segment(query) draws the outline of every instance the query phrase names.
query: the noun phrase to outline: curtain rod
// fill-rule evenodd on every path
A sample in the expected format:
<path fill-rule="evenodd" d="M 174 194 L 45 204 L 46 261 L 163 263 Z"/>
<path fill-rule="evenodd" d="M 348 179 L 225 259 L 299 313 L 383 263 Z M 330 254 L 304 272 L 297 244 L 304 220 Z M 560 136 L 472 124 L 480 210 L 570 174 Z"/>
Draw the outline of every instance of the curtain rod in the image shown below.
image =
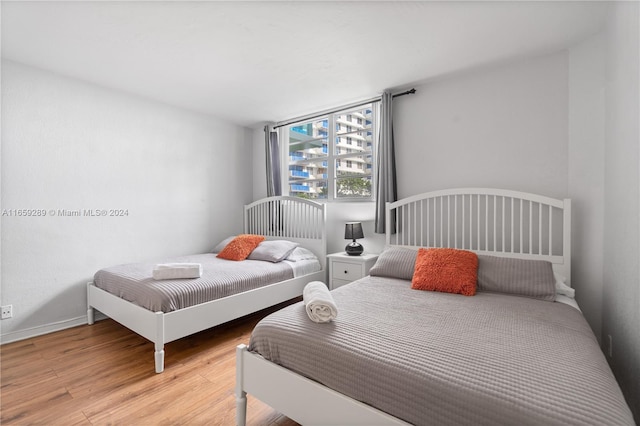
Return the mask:
<path fill-rule="evenodd" d="M 282 122 L 277 122 L 271 129 L 275 129 L 295 123 L 320 117 L 337 112 L 348 109 L 353 108 L 371 103 L 377 102 L 381 102 L 381 95 L 376 97 L 335 108 L 318 113 L 313 114 L 299 117 Z M 417 89 L 413 88 L 407 91 L 391 95 L 394 98 L 410 94 L 415 94 Z"/>

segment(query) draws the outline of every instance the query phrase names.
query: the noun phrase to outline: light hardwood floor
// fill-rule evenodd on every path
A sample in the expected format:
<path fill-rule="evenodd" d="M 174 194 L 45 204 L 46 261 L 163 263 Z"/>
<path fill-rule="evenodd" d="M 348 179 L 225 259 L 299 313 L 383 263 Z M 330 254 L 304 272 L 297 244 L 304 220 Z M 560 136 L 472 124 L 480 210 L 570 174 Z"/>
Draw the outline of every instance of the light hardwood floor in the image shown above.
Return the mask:
<path fill-rule="evenodd" d="M 110 319 L 18 342 L 0 346 L 0 424 L 5 425 L 173 425 L 181 424 L 235 425 L 235 347 L 241 343 L 248 343 L 251 330 L 267 312 L 261 312 L 170 343 L 166 345 L 165 371 L 159 375 L 154 372 L 153 344 Z M 247 424 L 252 425 L 276 425 L 289 426 L 297 424 L 249 395 Z"/>

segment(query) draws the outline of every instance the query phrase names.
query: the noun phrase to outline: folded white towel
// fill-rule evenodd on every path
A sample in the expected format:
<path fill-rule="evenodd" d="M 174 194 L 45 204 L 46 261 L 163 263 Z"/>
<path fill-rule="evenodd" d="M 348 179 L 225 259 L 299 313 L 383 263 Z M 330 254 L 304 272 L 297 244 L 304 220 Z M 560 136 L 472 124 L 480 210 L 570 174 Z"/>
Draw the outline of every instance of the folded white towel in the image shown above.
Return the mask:
<path fill-rule="evenodd" d="M 175 279 L 192 278 L 199 278 L 202 274 L 202 268 L 201 264 L 195 263 L 168 263 L 164 264 L 158 264 L 154 267 L 152 275 L 155 280 Z"/>
<path fill-rule="evenodd" d="M 311 320 L 317 323 L 324 323 L 329 322 L 337 317 L 338 313 L 337 307 L 333 298 L 326 285 L 319 281 L 309 282 L 304 288 L 303 293 L 303 300 L 307 314 Z"/>

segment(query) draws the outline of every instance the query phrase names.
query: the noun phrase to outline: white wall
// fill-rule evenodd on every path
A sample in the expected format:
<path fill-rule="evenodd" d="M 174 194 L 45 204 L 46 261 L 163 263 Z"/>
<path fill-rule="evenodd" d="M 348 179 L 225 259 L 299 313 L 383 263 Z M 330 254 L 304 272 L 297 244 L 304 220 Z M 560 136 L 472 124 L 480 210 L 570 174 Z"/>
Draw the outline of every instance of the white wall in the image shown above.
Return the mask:
<path fill-rule="evenodd" d="M 640 2 L 615 2 L 607 23 L 606 113 L 605 130 L 606 137 L 604 186 L 605 192 L 604 227 L 604 278 L 602 335 L 605 342 L 610 334 L 613 343 L 612 356 L 608 359 L 634 414 L 636 422 L 640 422 L 640 166 Z"/>
<path fill-rule="evenodd" d="M 597 338 L 601 341 L 603 279 L 604 175 L 605 131 L 605 36 L 600 33 L 572 47 L 569 52 L 569 158 L 568 167 L 569 195 L 572 199 L 573 213 L 572 232 L 573 270 L 572 277 L 573 285 L 576 289 L 576 299 L 590 324 Z"/>
<path fill-rule="evenodd" d="M 567 81 L 568 61 L 566 52 L 450 76 L 416 87 L 417 94 L 403 97 L 394 103 L 395 115 L 394 128 L 397 144 L 398 188 L 400 198 L 432 190 L 458 187 L 493 187 L 539 193 L 558 198 L 567 197 L 567 172 L 568 86 Z"/>
<path fill-rule="evenodd" d="M 2 217 L 2 261 L 1 304 L 13 304 L 14 318 L 1 321 L 3 342 L 80 323 L 86 321 L 86 284 L 98 269 L 116 264 L 208 251 L 223 237 L 242 230 L 242 205 L 251 200 L 252 191 L 251 150 L 251 132 L 247 129 L 209 117 L 99 87 L 12 62 L 2 61 L 2 209 L 41 209 L 57 212 L 43 217 Z M 127 209 L 128 217 L 59 217 L 58 209 Z"/>

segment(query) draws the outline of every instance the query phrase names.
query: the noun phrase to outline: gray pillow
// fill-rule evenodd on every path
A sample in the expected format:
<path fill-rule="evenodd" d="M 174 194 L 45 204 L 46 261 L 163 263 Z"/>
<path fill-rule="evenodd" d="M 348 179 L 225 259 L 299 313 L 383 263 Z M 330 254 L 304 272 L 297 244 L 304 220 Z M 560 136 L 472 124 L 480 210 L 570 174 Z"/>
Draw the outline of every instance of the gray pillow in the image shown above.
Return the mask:
<path fill-rule="evenodd" d="M 222 251 L 235 237 L 236 236 L 231 236 L 226 238 L 222 241 L 212 250 L 212 253 L 218 253 Z"/>
<path fill-rule="evenodd" d="M 250 254 L 247 259 L 252 260 L 259 260 L 273 262 L 280 262 L 289 256 L 298 245 L 298 243 L 285 240 L 268 240 L 260 243 Z"/>
<path fill-rule="evenodd" d="M 555 285 L 555 280 L 551 263 L 547 261 L 517 259 L 483 255 L 478 255 L 478 291 L 494 292 L 511 294 L 550 301 L 554 301 L 556 292 Z"/>
<path fill-rule="evenodd" d="M 409 280 L 413 277 L 417 255 L 417 249 L 413 249 L 402 247 L 387 247 L 379 256 L 376 262 L 369 272 L 370 276 L 375 276 L 395 278 Z"/>

